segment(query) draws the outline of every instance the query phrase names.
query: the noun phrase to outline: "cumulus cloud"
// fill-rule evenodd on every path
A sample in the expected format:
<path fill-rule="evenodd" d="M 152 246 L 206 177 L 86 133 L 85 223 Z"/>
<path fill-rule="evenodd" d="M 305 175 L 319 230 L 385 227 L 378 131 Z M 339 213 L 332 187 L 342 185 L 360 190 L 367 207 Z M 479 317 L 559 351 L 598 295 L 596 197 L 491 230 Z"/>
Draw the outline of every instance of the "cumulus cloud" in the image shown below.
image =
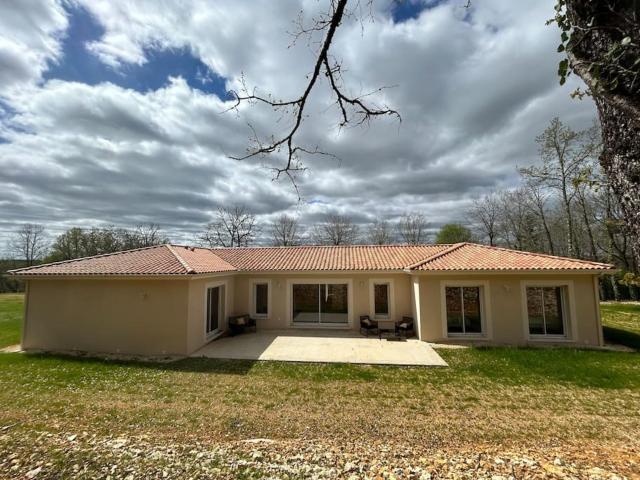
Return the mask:
<path fill-rule="evenodd" d="M 389 119 L 374 122 L 367 128 L 339 129 L 329 89 L 323 84 L 311 98 L 310 109 L 298 141 L 335 153 L 339 160 L 322 157 L 305 159 L 310 170 L 299 178 L 303 201 L 299 204 L 295 191 L 285 182 L 272 182 L 268 166 L 279 159 L 236 162 L 228 156 L 241 154 L 248 145 L 249 123 L 262 135 L 285 131 L 288 122 L 264 108 L 243 106 L 237 114 L 223 111 L 230 106 L 217 96 L 192 89 L 183 78 L 173 77 L 159 90 L 135 91 L 106 82 L 93 85 L 56 79 L 41 81 L 48 64 L 65 58 L 60 46 L 73 8 L 86 8 L 103 30 L 102 35 L 84 46 L 101 61 L 125 76 L 127 65 L 146 65 L 148 52 L 154 49 L 187 49 L 236 89 L 243 76 L 247 83 L 282 98 L 298 96 L 314 59 L 313 48 L 302 40 L 291 47 L 293 22 L 301 10 L 307 20 L 325 4 L 309 0 L 226 2 L 215 4 L 198 0 L 158 4 L 153 0 L 135 2 L 78 0 L 66 9 L 56 1 L 3 2 L 0 6 L 0 140 L 0 231 L 5 233 L 24 221 L 46 223 L 55 234 L 72 225 L 130 225 L 147 220 L 162 224 L 176 240 L 191 241 L 219 205 L 245 203 L 265 222 L 284 211 L 298 213 L 304 222 L 314 222 L 328 211 L 350 214 L 363 223 L 378 217 L 392 218 L 406 211 L 421 211 L 435 223 L 461 219 L 472 198 L 492 190 L 515 185 L 516 167 L 537 161 L 534 138 L 556 114 L 577 129 L 589 125 L 595 113 L 592 102 L 570 100 L 572 86 L 557 85 L 557 30 L 544 24 L 554 8 L 552 0 L 523 5 L 505 0 L 474 2 L 471 10 L 464 9 L 459 1 L 425 3 L 426 7 L 416 18 L 394 24 L 390 1 L 373 2 L 372 21 L 349 19 L 341 28 L 332 51 L 344 63 L 346 87 L 353 95 L 392 85 L 371 100 L 389 105 L 402 113 L 402 125 Z"/>
<path fill-rule="evenodd" d="M 0 3 L 0 24 L 2 28 L 0 35 L 0 94 L 24 85 L 39 80 L 43 71 L 47 68 L 47 62 L 56 61 L 60 55 L 60 45 L 59 38 L 67 26 L 67 20 L 64 10 L 60 4 L 54 0 L 7 0 Z"/>

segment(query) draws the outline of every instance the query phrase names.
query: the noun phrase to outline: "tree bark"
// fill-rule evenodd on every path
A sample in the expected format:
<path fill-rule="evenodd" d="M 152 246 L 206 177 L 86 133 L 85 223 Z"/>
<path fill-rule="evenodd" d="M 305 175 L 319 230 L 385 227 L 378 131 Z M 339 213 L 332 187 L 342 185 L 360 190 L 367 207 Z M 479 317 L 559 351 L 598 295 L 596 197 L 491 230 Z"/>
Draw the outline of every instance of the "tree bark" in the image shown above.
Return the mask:
<path fill-rule="evenodd" d="M 640 78 L 620 74 L 619 66 L 629 68 L 640 53 L 640 2 L 636 0 L 566 0 L 567 17 L 574 31 L 567 51 L 572 71 L 579 75 L 587 85 L 596 103 L 602 128 L 603 150 L 600 159 L 600 163 L 620 204 L 627 232 L 632 242 L 632 250 L 636 267 L 640 262 Z M 609 54 L 613 46 L 622 42 L 627 37 L 631 39 L 627 55 L 616 63 Z M 589 67 L 595 64 L 599 66 L 599 77 L 595 76 Z M 601 81 L 617 79 L 616 84 Z"/>

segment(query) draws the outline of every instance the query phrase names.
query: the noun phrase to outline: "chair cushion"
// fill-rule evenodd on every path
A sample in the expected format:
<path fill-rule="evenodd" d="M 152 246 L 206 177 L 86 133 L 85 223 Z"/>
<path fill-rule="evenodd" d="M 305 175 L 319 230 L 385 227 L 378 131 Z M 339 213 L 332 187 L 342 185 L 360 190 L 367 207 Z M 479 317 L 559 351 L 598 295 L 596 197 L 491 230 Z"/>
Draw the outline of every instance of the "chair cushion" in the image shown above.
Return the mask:
<path fill-rule="evenodd" d="M 239 319 L 238 317 L 236 321 L 237 325 L 245 325 L 246 321 L 246 318 L 244 317 L 240 317 Z"/>
<path fill-rule="evenodd" d="M 366 326 L 371 326 L 372 324 L 371 320 L 367 318 L 363 319 L 360 321 Z"/>
<path fill-rule="evenodd" d="M 409 324 L 405 322 L 404 322 L 397 325 L 401 328 L 408 328 L 409 326 Z"/>

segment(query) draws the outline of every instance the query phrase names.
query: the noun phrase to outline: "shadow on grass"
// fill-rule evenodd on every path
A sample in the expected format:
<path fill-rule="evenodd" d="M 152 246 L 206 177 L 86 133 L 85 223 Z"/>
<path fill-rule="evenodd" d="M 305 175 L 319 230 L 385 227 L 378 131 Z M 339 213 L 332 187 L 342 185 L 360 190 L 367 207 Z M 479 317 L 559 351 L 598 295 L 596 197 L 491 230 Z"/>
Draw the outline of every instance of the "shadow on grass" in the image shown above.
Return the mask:
<path fill-rule="evenodd" d="M 173 362 L 152 362 L 106 359 L 49 354 L 0 354 L 0 369 L 14 376 L 19 383 L 19 378 L 58 378 L 62 381 L 81 381 L 92 376 L 106 380 L 113 379 L 119 382 L 137 381 L 138 374 L 182 372 L 210 375 L 230 375 L 280 378 L 321 383 L 334 381 L 381 382 L 388 384 L 411 384 L 418 388 L 428 386 L 447 388 L 476 384 L 481 388 L 540 386 L 556 387 L 565 385 L 569 387 L 613 389 L 640 389 L 640 371 L 637 353 L 614 352 L 558 348 L 507 348 L 486 347 L 440 352 L 451 367 L 444 369 L 338 364 L 289 363 L 284 362 L 195 358 L 187 358 Z"/>
<path fill-rule="evenodd" d="M 19 353 L 14 354 L 3 354 L 0 358 L 0 369 L 3 364 L 21 365 L 28 368 L 32 366 L 55 367 L 62 365 L 88 369 L 106 370 L 114 366 L 160 372 L 178 372 L 245 376 L 250 374 L 263 375 L 276 375 L 280 377 L 295 379 L 309 379 L 315 381 L 348 380 L 375 381 L 379 378 L 379 372 L 397 370 L 404 367 L 384 366 L 374 366 L 343 364 L 301 363 L 231 359 L 227 360 L 198 357 L 190 357 L 172 361 L 144 361 L 132 359 L 118 359 L 87 355 L 77 355 L 57 353 Z"/>
<path fill-rule="evenodd" d="M 640 350 L 640 334 L 627 330 L 612 327 L 604 326 L 603 329 L 604 337 L 608 342 L 620 344 L 634 349 L 636 350 Z"/>

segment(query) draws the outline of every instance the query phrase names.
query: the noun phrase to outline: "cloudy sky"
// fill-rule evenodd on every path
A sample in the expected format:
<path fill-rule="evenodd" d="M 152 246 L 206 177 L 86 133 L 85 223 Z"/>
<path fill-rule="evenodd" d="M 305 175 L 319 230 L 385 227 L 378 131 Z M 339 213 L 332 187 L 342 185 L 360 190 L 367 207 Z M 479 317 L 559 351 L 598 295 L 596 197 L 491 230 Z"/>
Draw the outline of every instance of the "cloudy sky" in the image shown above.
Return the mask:
<path fill-rule="evenodd" d="M 374 0 L 371 9 L 359 10 L 342 26 L 331 51 L 342 62 L 347 92 L 356 95 L 384 86 L 394 86 L 371 98 L 375 104 L 387 104 L 400 112 L 404 121 L 378 120 L 366 128 L 337 129 L 339 118 L 326 83 L 317 84 L 298 142 L 334 153 L 340 160 L 320 157 L 305 160 L 308 171 L 299 178 L 302 201 L 287 181 L 274 182 L 266 160 L 231 161 L 230 156 L 242 154 L 248 146 L 251 124 L 262 137 L 283 132 L 290 123 L 266 109 L 245 104 L 237 113 L 224 111 L 230 106 L 227 90 L 238 89 L 243 76 L 249 86 L 283 99 L 299 95 L 314 61 L 314 42 L 291 42 L 300 11 L 306 21 L 326 8 L 327 0 L 167 0 L 129 1 L 105 0 L 3 0 L 0 4 L 0 254 L 9 233 L 25 221 L 44 224 L 53 236 L 72 226 L 132 226 L 141 222 L 158 222 L 176 242 L 191 242 L 219 205 L 246 204 L 264 223 L 283 212 L 295 213 L 307 224 L 329 212 L 346 213 L 364 224 L 378 218 L 394 218 L 406 211 L 422 211 L 435 226 L 447 221 L 459 221 L 474 198 L 493 190 L 512 187 L 517 183 L 516 166 L 537 162 L 535 137 L 555 115 L 577 129 L 590 125 L 596 113 L 592 101 L 569 99 L 577 79 L 560 88 L 556 75 L 558 31 L 544 22 L 552 15 L 554 1 L 477 0 L 466 10 L 463 0 L 398 2 Z"/>

